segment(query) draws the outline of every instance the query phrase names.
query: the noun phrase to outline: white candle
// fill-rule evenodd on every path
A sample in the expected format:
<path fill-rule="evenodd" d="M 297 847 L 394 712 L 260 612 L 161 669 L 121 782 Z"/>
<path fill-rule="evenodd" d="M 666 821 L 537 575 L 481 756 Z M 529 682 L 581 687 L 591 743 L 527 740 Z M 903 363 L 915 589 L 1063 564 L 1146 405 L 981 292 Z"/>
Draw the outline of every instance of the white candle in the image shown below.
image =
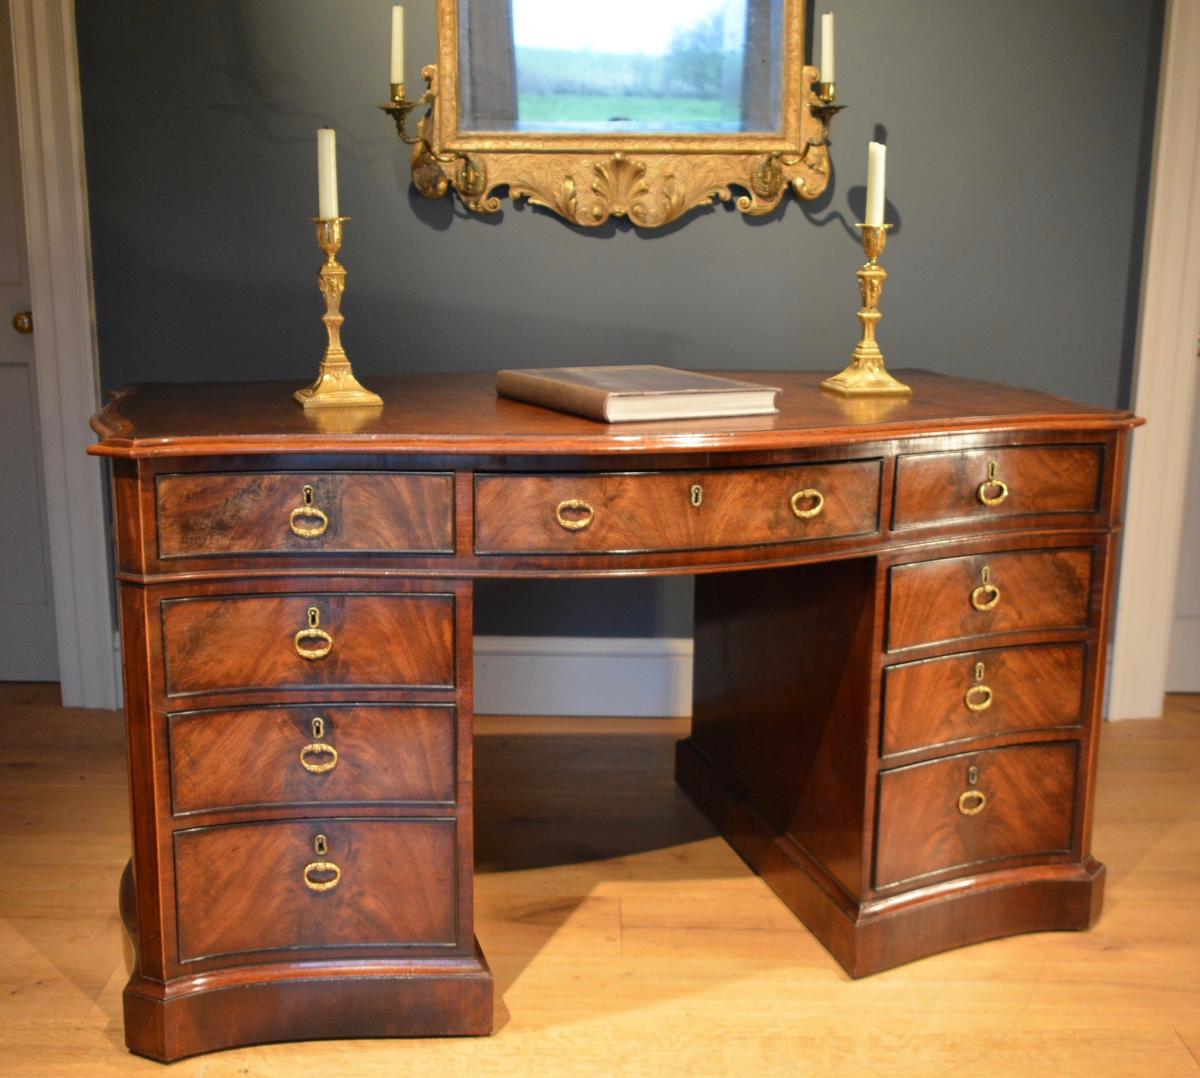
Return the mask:
<path fill-rule="evenodd" d="M 874 226 L 881 226 L 884 222 L 886 157 L 887 145 L 873 141 L 869 143 L 866 209 L 864 224 Z"/>
<path fill-rule="evenodd" d="M 400 5 L 395 5 L 392 10 L 391 76 L 390 80 L 391 84 L 402 84 L 404 80 L 404 8 Z"/>
<path fill-rule="evenodd" d="M 317 131 L 317 154 L 319 197 L 319 217 L 328 219 L 338 217 L 337 167 L 336 160 L 336 135 L 334 129 L 322 128 Z"/>
<path fill-rule="evenodd" d="M 834 39 L 834 14 L 825 12 L 821 17 L 821 53 L 820 76 L 822 82 L 831 83 L 835 82 Z"/>

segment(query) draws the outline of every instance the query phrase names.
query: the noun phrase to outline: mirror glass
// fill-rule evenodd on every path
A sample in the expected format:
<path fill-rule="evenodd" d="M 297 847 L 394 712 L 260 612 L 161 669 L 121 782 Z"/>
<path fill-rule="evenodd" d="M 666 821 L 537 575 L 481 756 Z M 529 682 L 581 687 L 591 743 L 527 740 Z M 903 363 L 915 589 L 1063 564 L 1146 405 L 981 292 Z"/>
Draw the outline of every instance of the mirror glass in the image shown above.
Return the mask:
<path fill-rule="evenodd" d="M 779 132 L 780 122 L 785 0 L 607 0 L 600 6 L 557 0 L 459 0 L 460 131 L 617 134 Z"/>

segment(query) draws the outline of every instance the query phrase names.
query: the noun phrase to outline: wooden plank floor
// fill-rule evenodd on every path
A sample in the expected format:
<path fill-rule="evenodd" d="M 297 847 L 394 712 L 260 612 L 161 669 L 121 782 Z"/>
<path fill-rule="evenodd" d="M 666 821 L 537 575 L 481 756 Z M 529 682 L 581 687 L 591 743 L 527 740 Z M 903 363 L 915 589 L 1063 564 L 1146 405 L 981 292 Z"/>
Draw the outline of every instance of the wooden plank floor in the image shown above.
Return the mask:
<path fill-rule="evenodd" d="M 129 959 L 116 911 L 117 883 L 129 850 L 122 733 L 116 714 L 61 709 L 53 686 L 0 686 L 0 840 L 3 844 L 0 917 L 0 1075 L 344 1076 L 445 1075 L 805 1075 L 890 1073 L 966 1075 L 1194 1075 L 1200 1067 L 1200 697 L 1173 697 L 1165 720 L 1107 726 L 1103 737 L 1094 849 L 1110 868 L 1106 912 L 1091 934 L 1045 934 L 986 943 L 852 983 L 676 790 L 671 779 L 671 746 L 687 725 L 675 720 L 482 719 L 478 721 L 478 933 L 498 979 L 497 1035 L 487 1039 L 334 1042 L 253 1047 L 184 1061 L 169 1068 L 130 1056 L 123 1049 L 120 998 Z"/>

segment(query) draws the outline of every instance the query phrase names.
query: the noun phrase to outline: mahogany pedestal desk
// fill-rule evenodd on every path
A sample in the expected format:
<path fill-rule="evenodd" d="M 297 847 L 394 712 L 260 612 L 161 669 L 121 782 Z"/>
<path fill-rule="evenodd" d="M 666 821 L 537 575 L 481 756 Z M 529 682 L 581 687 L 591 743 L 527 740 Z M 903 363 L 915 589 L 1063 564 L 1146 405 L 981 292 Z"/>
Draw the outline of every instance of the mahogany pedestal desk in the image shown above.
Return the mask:
<path fill-rule="evenodd" d="M 383 409 L 302 412 L 284 384 L 153 386 L 121 391 L 93 423 L 113 468 L 134 845 L 120 900 L 137 958 L 124 998 L 126 1040 L 132 1051 L 163 1060 L 266 1040 L 491 1032 L 493 979 L 472 931 L 472 583 L 479 578 L 696 574 L 693 734 L 678 745 L 676 780 L 853 978 L 983 939 L 1036 930 L 1088 928 L 1100 912 L 1104 869 L 1089 853 L 1098 713 L 1130 415 L 987 383 L 905 371 L 912 400 L 844 400 L 819 391 L 820 374 L 771 372 L 741 376 L 783 386 L 779 416 L 609 426 L 495 397 L 492 374 L 371 379 Z"/>

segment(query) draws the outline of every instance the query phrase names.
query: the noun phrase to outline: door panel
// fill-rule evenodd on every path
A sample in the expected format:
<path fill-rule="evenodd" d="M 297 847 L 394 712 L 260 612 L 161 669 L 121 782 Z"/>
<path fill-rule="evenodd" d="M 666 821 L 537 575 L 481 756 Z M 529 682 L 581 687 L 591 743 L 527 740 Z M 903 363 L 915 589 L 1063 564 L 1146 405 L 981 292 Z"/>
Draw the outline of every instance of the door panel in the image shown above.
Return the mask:
<path fill-rule="evenodd" d="M 58 668 L 38 423 L 33 335 L 16 332 L 12 324 L 13 315 L 30 308 L 9 20 L 8 0 L 0 0 L 0 397 L 5 415 L 0 434 L 0 548 L 5 554 L 0 560 L 0 680 L 57 680 Z"/>

